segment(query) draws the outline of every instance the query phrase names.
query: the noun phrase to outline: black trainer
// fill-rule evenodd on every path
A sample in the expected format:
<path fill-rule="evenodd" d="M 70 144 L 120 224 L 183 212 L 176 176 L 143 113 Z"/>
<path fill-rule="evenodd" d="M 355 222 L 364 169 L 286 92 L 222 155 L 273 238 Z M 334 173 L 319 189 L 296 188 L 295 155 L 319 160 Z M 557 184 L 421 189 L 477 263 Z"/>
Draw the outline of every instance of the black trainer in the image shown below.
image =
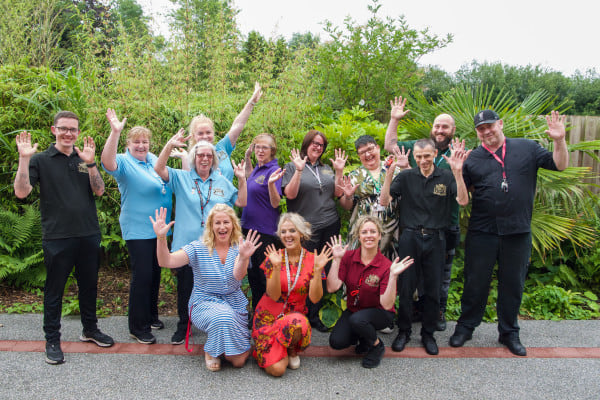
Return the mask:
<path fill-rule="evenodd" d="M 60 342 L 55 343 L 51 343 L 47 342 L 45 351 L 46 355 L 46 363 L 53 365 L 56 365 L 64 363 L 64 355 L 62 351 L 60 346 Z"/>
<path fill-rule="evenodd" d="M 162 330 L 165 326 L 163 322 L 157 319 L 151 323 L 151 329 Z"/>
<path fill-rule="evenodd" d="M 436 323 L 436 331 L 445 331 L 447 327 L 447 321 L 446 323 L 445 313 L 442 311 L 440 311 L 440 315 L 438 320 Z"/>
<path fill-rule="evenodd" d="M 382 341 L 380 339 L 378 345 L 371 346 L 371 347 L 363 359 L 361 364 L 365 368 L 373 368 L 378 367 L 385 352 L 385 347 Z"/>
<path fill-rule="evenodd" d="M 354 349 L 356 354 L 361 355 L 366 354 L 369 350 L 371 346 L 368 343 L 361 339 L 359 339 L 358 343 L 355 347 L 355 349 Z"/>
<path fill-rule="evenodd" d="M 185 343 L 186 333 L 186 329 L 184 328 L 180 328 L 178 327 L 176 331 L 173 335 L 171 339 L 171 344 L 176 345 L 180 345 Z"/>
<path fill-rule="evenodd" d="M 130 333 L 130 337 L 138 341 L 139 343 L 144 344 L 152 344 L 156 343 L 156 338 L 150 333 L 144 333 L 136 334 Z"/>
<path fill-rule="evenodd" d="M 93 342 L 100 347 L 109 347 L 114 345 L 114 340 L 109 336 L 103 333 L 98 329 L 94 331 L 89 332 L 83 331 L 79 339 L 85 342 Z"/>

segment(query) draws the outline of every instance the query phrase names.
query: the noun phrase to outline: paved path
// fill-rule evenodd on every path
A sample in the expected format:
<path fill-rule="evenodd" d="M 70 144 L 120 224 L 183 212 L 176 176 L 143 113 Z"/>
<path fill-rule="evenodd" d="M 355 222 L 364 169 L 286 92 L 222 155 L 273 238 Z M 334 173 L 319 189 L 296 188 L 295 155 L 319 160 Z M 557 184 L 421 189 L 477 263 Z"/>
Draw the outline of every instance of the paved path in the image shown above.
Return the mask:
<path fill-rule="evenodd" d="M 193 352 L 188 354 L 183 347 L 168 344 L 176 322 L 175 318 L 164 318 L 166 329 L 155 332 L 159 344 L 148 346 L 135 343 L 128 337 L 126 317 L 112 317 L 100 320 L 99 327 L 114 337 L 118 344 L 108 349 L 101 349 L 92 344 L 78 342 L 81 326 L 77 317 L 63 317 L 63 347 L 66 363 L 57 367 L 44 363 L 44 345 L 41 315 L 0 315 L 0 361 L 2 368 L 0 379 L 0 399 L 138 399 L 238 399 L 319 398 L 324 399 L 600 399 L 600 321 L 521 321 L 521 338 L 528 351 L 528 357 L 515 357 L 497 342 L 496 325 L 484 324 L 476 330 L 473 339 L 460 349 L 448 348 L 447 341 L 455 326 L 450 322 L 448 331 L 435 334 L 441 349 L 439 356 L 428 356 L 421 347 L 418 335 L 414 335 L 406 350 L 397 354 L 388 349 L 380 367 L 372 370 L 363 369 L 352 351 L 334 351 L 327 346 L 327 335 L 315 331 L 312 346 L 301 356 L 302 367 L 279 378 L 268 377 L 251 359 L 242 370 L 225 365 L 219 373 L 211 373 L 205 369 L 200 345 L 193 345 Z M 203 343 L 205 336 L 195 330 L 193 342 Z M 393 333 L 380 336 L 388 347 L 394 337 Z"/>

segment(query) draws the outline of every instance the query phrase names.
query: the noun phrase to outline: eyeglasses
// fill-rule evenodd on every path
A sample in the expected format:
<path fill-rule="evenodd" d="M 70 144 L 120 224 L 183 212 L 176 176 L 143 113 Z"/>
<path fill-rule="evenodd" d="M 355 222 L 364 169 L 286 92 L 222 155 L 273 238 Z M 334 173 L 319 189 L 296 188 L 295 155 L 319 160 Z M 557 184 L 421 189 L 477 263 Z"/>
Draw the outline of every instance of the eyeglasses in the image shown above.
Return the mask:
<path fill-rule="evenodd" d="M 314 148 L 315 147 L 323 149 L 325 145 L 323 144 L 325 143 L 320 143 L 313 141 L 312 140 L 311 144 Z"/>
<path fill-rule="evenodd" d="M 80 130 L 77 128 L 70 128 L 59 126 L 56 127 L 56 129 L 59 133 L 64 134 L 68 132 L 68 133 L 73 134 L 77 133 Z"/>
<path fill-rule="evenodd" d="M 198 153 L 197 152 L 196 157 L 200 159 L 206 158 L 207 159 L 211 159 L 213 158 L 213 154 L 211 153 L 204 154 L 202 153 Z"/>
<path fill-rule="evenodd" d="M 255 150 L 266 151 L 270 150 L 271 148 L 271 146 L 257 145 L 255 145 L 254 148 Z"/>
<path fill-rule="evenodd" d="M 367 149 L 362 150 L 357 153 L 359 157 L 363 157 L 362 156 L 367 154 L 368 153 L 372 153 L 376 150 L 376 146 L 375 145 L 371 145 L 366 148 Z"/>

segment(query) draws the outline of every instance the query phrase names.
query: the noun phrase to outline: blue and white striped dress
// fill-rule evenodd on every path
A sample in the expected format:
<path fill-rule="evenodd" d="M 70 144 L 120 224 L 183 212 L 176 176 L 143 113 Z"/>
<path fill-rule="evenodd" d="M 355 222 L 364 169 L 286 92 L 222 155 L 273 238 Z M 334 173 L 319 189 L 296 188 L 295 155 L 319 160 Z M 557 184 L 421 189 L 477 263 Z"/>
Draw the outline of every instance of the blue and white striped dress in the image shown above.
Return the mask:
<path fill-rule="evenodd" d="M 213 357 L 217 357 L 224 353 L 226 355 L 236 355 L 244 353 L 250 349 L 250 337 L 247 327 L 247 300 L 241 289 L 241 282 L 232 277 L 235 260 L 238 254 L 238 246 L 231 246 L 228 251 L 225 264 L 222 264 L 216 249 L 210 255 L 207 247 L 199 241 L 195 241 L 183 247 L 184 252 L 188 255 L 194 278 L 194 285 L 188 306 L 191 310 L 191 322 L 199 329 L 207 333 L 207 339 L 203 350 Z"/>

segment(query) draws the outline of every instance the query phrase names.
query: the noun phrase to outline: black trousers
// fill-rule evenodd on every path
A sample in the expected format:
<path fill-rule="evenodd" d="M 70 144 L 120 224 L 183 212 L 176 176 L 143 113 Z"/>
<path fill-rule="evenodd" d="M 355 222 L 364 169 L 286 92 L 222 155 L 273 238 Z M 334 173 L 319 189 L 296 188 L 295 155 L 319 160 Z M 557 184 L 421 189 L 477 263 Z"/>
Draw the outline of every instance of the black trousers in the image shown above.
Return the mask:
<path fill-rule="evenodd" d="M 353 313 L 347 309 L 344 311 L 331 332 L 329 339 L 330 346 L 334 349 L 343 349 L 355 344 L 359 340 L 370 345 L 374 344 L 377 339 L 377 331 L 391 325 L 393 321 L 394 316 L 393 312 L 375 308 L 368 308 Z"/>
<path fill-rule="evenodd" d="M 440 308 L 440 291 L 441 269 L 445 256 L 445 236 L 444 231 L 437 231 L 431 234 L 426 234 L 408 229 L 404 229 L 400 237 L 398 251 L 401 259 L 407 256 L 414 258 L 414 264 L 401 274 L 398 279 L 397 288 L 399 300 L 397 324 L 400 332 L 411 333 L 413 296 L 421 275 L 423 280 L 423 294 L 422 298 L 423 310 L 421 333 L 434 334 Z"/>
<path fill-rule="evenodd" d="M 157 306 L 160 282 L 161 271 L 157 261 L 156 250 L 156 239 L 145 239 L 141 240 L 130 240 L 126 241 L 131 262 L 131 278 L 129 296 L 128 318 L 129 332 L 136 335 L 151 332 L 151 322 L 158 320 L 158 306 Z"/>
<path fill-rule="evenodd" d="M 531 233 L 501 236 L 487 233 L 469 231 L 466 236 L 465 247 L 464 288 L 461 303 L 461 314 L 456 327 L 457 332 L 472 332 L 480 323 L 485 312 L 494 265 L 498 264 L 498 295 L 497 302 L 498 330 L 501 335 L 519 335 L 518 315 L 531 252 Z"/>
<path fill-rule="evenodd" d="M 47 240 L 43 240 L 42 244 L 46 269 L 46 278 L 44 290 L 44 318 L 43 327 L 47 342 L 56 343 L 60 341 L 60 322 L 62 310 L 62 302 L 65 285 L 71 272 L 75 267 L 75 277 L 77 282 L 79 305 L 82 325 L 85 332 L 94 332 L 97 328 L 96 306 L 100 245 L 100 234 L 82 237 Z"/>
<path fill-rule="evenodd" d="M 339 219 L 334 223 L 318 229 L 313 229 L 311 240 L 304 243 L 304 247 L 309 251 L 313 252 L 314 250 L 321 251 L 330 240 L 331 237 L 339 235 L 341 224 Z M 320 322 L 319 313 L 323 303 L 321 299 L 318 303 L 312 303 L 308 297 L 306 301 L 308 309 L 308 316 L 309 322 L 313 325 Z M 323 289 L 323 293 L 327 293 L 326 285 L 326 281 L 322 280 Z M 331 266 L 331 261 L 324 268 L 327 275 Z"/>
<path fill-rule="evenodd" d="M 255 251 L 251 257 L 251 265 L 249 265 L 248 274 L 248 279 L 252 295 L 252 310 L 255 310 L 256 306 L 266 291 L 266 278 L 264 272 L 260 267 L 265 258 L 264 254 L 268 246 L 272 244 L 279 248 L 282 247 L 281 243 L 277 236 L 260 233 L 260 238 L 261 246 Z M 243 234 L 247 236 L 248 229 L 243 228 Z"/>
<path fill-rule="evenodd" d="M 177 330 L 186 330 L 188 324 L 189 318 L 188 305 L 192 290 L 194 281 L 193 276 L 193 271 L 189 265 L 185 265 L 185 266 L 175 269 L 177 281 L 177 308 L 179 320 L 177 326 Z"/>

